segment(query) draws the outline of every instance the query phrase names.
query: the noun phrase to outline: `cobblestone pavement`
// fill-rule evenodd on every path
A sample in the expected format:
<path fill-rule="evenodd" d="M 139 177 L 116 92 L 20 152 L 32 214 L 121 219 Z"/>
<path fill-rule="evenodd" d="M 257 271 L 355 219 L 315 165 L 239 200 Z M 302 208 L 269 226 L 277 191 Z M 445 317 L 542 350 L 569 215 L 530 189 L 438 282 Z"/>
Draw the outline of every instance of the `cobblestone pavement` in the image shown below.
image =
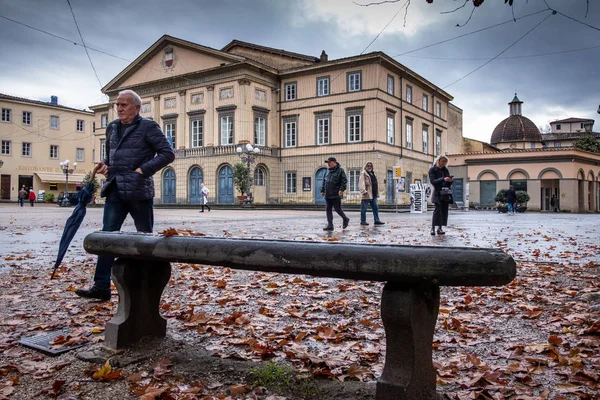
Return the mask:
<path fill-rule="evenodd" d="M 210 236 L 297 240 L 338 240 L 346 242 L 367 243 L 374 242 L 407 245 L 498 247 L 503 248 L 518 260 L 553 262 L 600 262 L 600 214 L 527 213 L 510 216 L 493 211 L 451 211 L 446 236 L 431 236 L 429 232 L 431 213 L 421 214 L 382 212 L 381 217 L 386 224 L 377 228 L 372 225 L 372 213 L 366 214 L 370 225 L 365 227 L 359 225 L 359 212 L 351 211 L 347 213 L 350 218 L 350 226 L 343 231 L 341 218 L 334 214 L 335 231 L 329 233 L 322 230 L 326 223 L 324 211 L 238 209 L 232 210 L 214 209 L 210 212 L 199 213 L 197 209 L 166 209 L 156 208 L 155 213 L 155 231 L 160 232 L 167 228 L 188 229 Z M 41 265 L 49 266 L 53 263 L 64 224 L 72 212 L 73 208 L 63 208 L 50 204 L 38 204 L 34 207 L 20 207 L 15 204 L 1 204 L 0 209 L 0 268 L 6 267 L 5 258 L 28 254 L 34 255 Z M 103 209 L 89 207 L 87 215 L 66 256 L 65 261 L 87 256 L 82 247 L 83 238 L 89 233 L 101 229 Z M 133 222 L 129 217 L 124 224 L 123 231 L 135 231 Z"/>

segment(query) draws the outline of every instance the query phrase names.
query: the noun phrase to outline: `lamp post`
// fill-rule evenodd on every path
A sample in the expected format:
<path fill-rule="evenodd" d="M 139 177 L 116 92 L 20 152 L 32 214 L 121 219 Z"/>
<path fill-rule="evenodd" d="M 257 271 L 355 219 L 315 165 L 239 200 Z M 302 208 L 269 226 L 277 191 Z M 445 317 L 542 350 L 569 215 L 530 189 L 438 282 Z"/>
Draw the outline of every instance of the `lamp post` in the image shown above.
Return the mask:
<path fill-rule="evenodd" d="M 250 165 L 255 162 L 257 153 L 260 153 L 260 148 L 253 146 L 249 143 L 244 146 L 239 146 L 235 149 L 241 159 L 247 166 L 247 182 L 246 199 L 243 206 L 250 206 L 252 203 L 252 199 L 250 195 L 251 180 L 250 177 Z"/>
<path fill-rule="evenodd" d="M 70 200 L 68 194 L 68 180 L 69 174 L 73 174 L 77 166 L 77 162 L 72 163 L 72 167 L 71 169 L 70 162 L 68 159 L 60 163 L 60 166 L 66 178 L 66 188 L 65 195 L 63 198 L 63 203 L 65 202 L 69 202 Z"/>

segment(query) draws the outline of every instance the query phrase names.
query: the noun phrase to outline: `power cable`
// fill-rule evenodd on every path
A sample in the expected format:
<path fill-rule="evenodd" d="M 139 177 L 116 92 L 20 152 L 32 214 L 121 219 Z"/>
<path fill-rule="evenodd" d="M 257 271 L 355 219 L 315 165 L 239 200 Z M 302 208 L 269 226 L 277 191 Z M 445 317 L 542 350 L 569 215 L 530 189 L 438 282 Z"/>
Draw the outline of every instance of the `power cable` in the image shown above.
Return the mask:
<path fill-rule="evenodd" d="M 483 64 L 467 74 L 448 85 L 443 88 L 444 90 L 449 87 L 471 75 L 479 70 L 497 58 L 508 50 L 515 45 L 538 27 L 544 22 L 551 16 L 555 14 L 554 12 L 548 15 L 541 21 L 523 35 L 518 39 L 510 45 L 495 56 L 487 61 Z"/>

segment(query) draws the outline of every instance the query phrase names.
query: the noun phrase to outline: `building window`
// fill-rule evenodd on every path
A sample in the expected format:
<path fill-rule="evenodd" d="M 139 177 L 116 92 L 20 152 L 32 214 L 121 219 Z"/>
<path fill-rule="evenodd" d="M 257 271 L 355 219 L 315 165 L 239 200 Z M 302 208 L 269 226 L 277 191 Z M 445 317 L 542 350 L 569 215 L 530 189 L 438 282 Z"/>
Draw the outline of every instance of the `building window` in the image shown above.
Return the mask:
<path fill-rule="evenodd" d="M 407 85 L 406 88 L 406 102 L 410 104 L 412 104 L 412 87 L 409 85 Z"/>
<path fill-rule="evenodd" d="M 164 122 L 164 133 L 172 147 L 174 150 L 176 147 L 176 121 L 172 120 L 169 120 Z"/>
<path fill-rule="evenodd" d="M 10 155 L 11 153 L 11 141 L 7 140 L 2 140 L 1 154 L 6 155 Z"/>
<path fill-rule="evenodd" d="M 266 115 L 257 113 L 254 117 L 254 144 L 258 146 L 265 146 L 266 140 Z"/>
<path fill-rule="evenodd" d="M 106 143 L 105 139 L 101 139 L 103 140 L 100 140 L 100 160 L 102 161 L 106 159 Z"/>
<path fill-rule="evenodd" d="M 412 172 L 406 172 L 406 189 L 407 193 L 411 193 L 411 186 L 410 186 L 413 182 L 413 176 Z"/>
<path fill-rule="evenodd" d="M 203 104 L 204 100 L 204 93 L 202 92 L 198 93 L 192 93 L 191 96 L 191 104 L 197 105 L 199 104 Z"/>
<path fill-rule="evenodd" d="M 22 124 L 25 125 L 31 125 L 31 112 L 23 111 L 22 116 Z"/>
<path fill-rule="evenodd" d="M 59 151 L 58 145 L 50 145 L 50 155 L 49 153 L 50 159 L 58 159 L 58 149 Z"/>
<path fill-rule="evenodd" d="M 191 148 L 196 148 L 204 146 L 203 137 L 203 124 L 204 120 L 203 117 L 197 117 L 190 121 L 191 125 L 190 129 L 191 139 Z"/>
<path fill-rule="evenodd" d="M 232 87 L 226 87 L 228 88 L 224 88 L 220 89 L 219 96 L 220 100 L 222 100 L 229 99 L 234 97 L 234 88 Z"/>
<path fill-rule="evenodd" d="M 349 143 L 353 143 L 362 141 L 362 110 L 352 110 L 346 112 L 347 126 L 347 140 Z"/>
<path fill-rule="evenodd" d="M 176 108 L 177 102 L 175 97 L 164 98 L 164 107 L 165 109 L 169 109 Z"/>
<path fill-rule="evenodd" d="M 50 128 L 53 129 L 59 129 L 59 116 L 50 116 Z"/>
<path fill-rule="evenodd" d="M 2 122 L 11 122 L 11 109 L 2 108 Z"/>
<path fill-rule="evenodd" d="M 22 156 L 27 157 L 31 157 L 31 143 L 25 142 L 23 142 L 22 145 Z"/>
<path fill-rule="evenodd" d="M 436 156 L 438 156 L 442 154 L 442 132 L 438 130 L 436 130 Z"/>
<path fill-rule="evenodd" d="M 285 101 L 291 101 L 296 100 L 296 83 L 295 82 L 291 83 L 285 84 Z"/>
<path fill-rule="evenodd" d="M 297 192 L 297 176 L 296 172 L 286 172 L 285 175 L 285 193 L 288 194 L 296 194 Z"/>
<path fill-rule="evenodd" d="M 266 101 L 266 91 L 261 89 L 255 89 L 255 98 L 261 101 Z"/>
<path fill-rule="evenodd" d="M 515 191 L 523 191 L 527 192 L 527 180 L 509 180 L 510 183 L 508 183 L 514 187 Z"/>
<path fill-rule="evenodd" d="M 394 120 L 394 116 L 388 113 L 387 118 L 387 143 L 393 145 L 394 143 L 395 133 Z"/>
<path fill-rule="evenodd" d="M 76 151 L 76 161 L 80 162 L 85 160 L 85 150 L 82 148 L 77 148 Z"/>
<path fill-rule="evenodd" d="M 297 147 L 297 118 L 291 119 L 285 119 L 284 122 L 285 146 L 286 147 Z"/>
<path fill-rule="evenodd" d="M 580 123 L 580 128 L 583 129 L 584 127 L 584 123 Z"/>
<path fill-rule="evenodd" d="M 428 111 L 428 96 L 424 94 L 422 98 L 422 108 L 424 111 Z"/>
<path fill-rule="evenodd" d="M 427 125 L 423 125 L 422 134 L 422 138 L 423 150 L 421 150 L 425 153 L 428 153 L 428 127 Z"/>
<path fill-rule="evenodd" d="M 406 148 L 408 149 L 412 149 L 413 147 L 412 128 L 412 120 L 410 119 L 406 119 Z"/>
<path fill-rule="evenodd" d="M 84 120 L 77 120 L 76 123 L 76 128 L 77 132 L 83 132 L 84 130 L 84 124 L 85 126 Z"/>
<path fill-rule="evenodd" d="M 362 72 L 359 71 L 355 72 L 351 72 L 347 74 L 348 88 L 348 92 L 360 91 L 361 89 L 361 73 Z"/>
<path fill-rule="evenodd" d="M 326 145 L 330 144 L 331 122 L 331 114 L 322 114 L 316 116 L 317 145 Z"/>
<path fill-rule="evenodd" d="M 151 103 L 149 102 L 143 102 L 141 106 L 141 113 L 150 113 L 151 111 Z"/>
<path fill-rule="evenodd" d="M 101 128 L 106 128 L 108 124 L 108 114 L 101 114 Z"/>
<path fill-rule="evenodd" d="M 555 141 L 554 143 L 554 147 L 561 147 L 561 142 L 559 141 Z"/>
<path fill-rule="evenodd" d="M 388 75 L 387 80 L 387 90 L 388 94 L 393 95 L 394 95 L 394 87 L 395 83 L 394 81 L 394 77 L 390 75 Z"/>
<path fill-rule="evenodd" d="M 265 186 L 265 173 L 264 169 L 260 166 L 257 166 L 254 171 L 254 185 L 257 186 Z"/>
<path fill-rule="evenodd" d="M 557 124 L 556 126 L 556 130 L 561 130 L 561 124 Z"/>
<path fill-rule="evenodd" d="M 234 142 L 233 138 L 234 134 L 234 119 L 233 121 L 234 115 L 231 113 L 227 114 L 220 114 L 220 145 L 232 145 Z"/>
<path fill-rule="evenodd" d="M 358 192 L 359 190 L 359 182 L 360 172 L 362 172 L 358 169 L 349 169 L 348 172 L 348 191 L 353 192 Z"/>
<path fill-rule="evenodd" d="M 321 77 L 317 78 L 317 96 L 326 96 L 330 94 L 329 90 L 330 82 L 330 77 L 328 76 L 326 77 Z"/>
<path fill-rule="evenodd" d="M 436 102 L 436 116 L 439 118 L 441 118 L 441 104 L 440 102 Z"/>

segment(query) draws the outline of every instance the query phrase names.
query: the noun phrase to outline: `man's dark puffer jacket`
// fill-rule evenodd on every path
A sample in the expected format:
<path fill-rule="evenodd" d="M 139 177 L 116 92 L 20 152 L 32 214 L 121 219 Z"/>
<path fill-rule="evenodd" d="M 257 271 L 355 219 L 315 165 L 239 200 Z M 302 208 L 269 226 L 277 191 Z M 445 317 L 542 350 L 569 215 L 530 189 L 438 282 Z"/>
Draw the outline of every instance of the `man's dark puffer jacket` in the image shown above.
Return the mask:
<path fill-rule="evenodd" d="M 106 131 L 106 158 L 104 162 L 108 167 L 108 177 L 101 193 L 101 198 L 106 196 L 105 190 L 115 181 L 119 199 L 128 201 L 135 200 L 147 200 L 155 197 L 154 182 L 152 176 L 158 171 L 173 161 L 175 157 L 172 147 L 156 122 L 148 119 L 143 118 L 137 115 L 133 125 L 127 128 L 119 141 L 120 120 L 115 120 L 108 125 Z M 143 175 L 134 170 L 141 168 Z"/>

